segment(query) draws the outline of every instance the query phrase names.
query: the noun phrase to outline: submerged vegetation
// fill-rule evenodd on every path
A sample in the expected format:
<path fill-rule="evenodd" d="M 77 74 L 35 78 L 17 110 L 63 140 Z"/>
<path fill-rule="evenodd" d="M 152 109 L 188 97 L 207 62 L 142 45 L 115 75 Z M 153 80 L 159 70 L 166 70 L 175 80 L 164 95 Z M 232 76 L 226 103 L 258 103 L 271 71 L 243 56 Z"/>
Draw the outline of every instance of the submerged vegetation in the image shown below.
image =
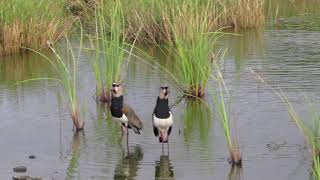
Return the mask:
<path fill-rule="evenodd" d="M 47 41 L 54 43 L 58 41 L 71 26 L 74 18 L 65 16 L 64 9 L 64 1 L 60 0 L 56 1 L 44 0 L 40 1 L 34 0 L 12 0 L 8 1 L 0 1 L 0 55 L 16 53 L 26 50 L 24 47 L 35 49 L 37 50 L 48 47 Z"/>

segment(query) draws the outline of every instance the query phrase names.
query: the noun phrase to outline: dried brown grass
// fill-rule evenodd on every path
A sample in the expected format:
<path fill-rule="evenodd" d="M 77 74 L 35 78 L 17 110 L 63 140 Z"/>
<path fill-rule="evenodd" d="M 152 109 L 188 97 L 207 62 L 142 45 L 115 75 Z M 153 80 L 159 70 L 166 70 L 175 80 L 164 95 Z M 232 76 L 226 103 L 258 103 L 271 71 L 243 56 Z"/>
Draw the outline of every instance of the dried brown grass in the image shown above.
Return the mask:
<path fill-rule="evenodd" d="M 42 18 L 31 18 L 25 22 L 21 22 L 17 20 L 9 24 L 5 24 L 0 27 L 0 55 L 4 55 L 9 54 L 25 51 L 25 48 L 30 48 L 39 50 L 48 47 L 47 41 L 49 41 L 52 43 L 56 43 L 71 26 L 73 20 L 69 21 L 58 19 L 58 18 L 48 21 Z"/>

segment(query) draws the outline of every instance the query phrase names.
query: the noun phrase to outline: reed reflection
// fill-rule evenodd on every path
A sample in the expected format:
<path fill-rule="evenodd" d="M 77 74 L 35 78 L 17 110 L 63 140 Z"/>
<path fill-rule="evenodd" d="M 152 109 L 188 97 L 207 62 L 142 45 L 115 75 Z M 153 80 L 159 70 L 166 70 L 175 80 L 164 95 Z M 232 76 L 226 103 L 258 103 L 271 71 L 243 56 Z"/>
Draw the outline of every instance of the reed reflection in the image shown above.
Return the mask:
<path fill-rule="evenodd" d="M 65 179 L 69 179 L 71 178 L 76 174 L 76 170 L 78 166 L 78 162 L 80 157 L 80 150 L 81 140 L 83 144 L 85 140 L 84 137 L 85 137 L 84 132 L 84 131 L 76 131 L 73 137 L 71 152 L 71 157 L 68 168 L 67 169 L 67 178 Z"/>
<path fill-rule="evenodd" d="M 210 110 L 205 103 L 202 102 L 198 100 L 188 100 L 187 103 L 186 108 L 184 114 L 184 139 L 187 143 L 192 139 L 190 138 L 199 139 L 203 143 L 207 142 L 210 126 L 211 128 L 211 119 Z M 199 134 L 200 137 L 194 137 L 196 133 L 200 133 Z"/>
<path fill-rule="evenodd" d="M 240 167 L 235 166 L 231 166 L 230 172 L 229 172 L 228 176 L 228 180 L 240 180 L 244 179 L 241 177 L 243 177 L 242 175 L 243 171 L 241 170 L 244 170 Z"/>

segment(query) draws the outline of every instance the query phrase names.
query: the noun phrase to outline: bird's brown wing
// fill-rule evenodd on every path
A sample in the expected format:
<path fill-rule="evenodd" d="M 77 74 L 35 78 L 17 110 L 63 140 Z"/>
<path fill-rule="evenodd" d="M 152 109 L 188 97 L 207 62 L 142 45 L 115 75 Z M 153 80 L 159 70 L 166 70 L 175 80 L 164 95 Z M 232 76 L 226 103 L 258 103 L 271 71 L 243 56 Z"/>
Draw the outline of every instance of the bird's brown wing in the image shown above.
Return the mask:
<path fill-rule="evenodd" d="M 138 129 L 141 130 L 143 129 L 143 127 L 142 123 L 140 119 L 136 114 L 133 109 L 126 104 L 124 104 L 122 110 L 123 112 L 126 116 L 128 120 L 129 125 L 133 126 Z"/>

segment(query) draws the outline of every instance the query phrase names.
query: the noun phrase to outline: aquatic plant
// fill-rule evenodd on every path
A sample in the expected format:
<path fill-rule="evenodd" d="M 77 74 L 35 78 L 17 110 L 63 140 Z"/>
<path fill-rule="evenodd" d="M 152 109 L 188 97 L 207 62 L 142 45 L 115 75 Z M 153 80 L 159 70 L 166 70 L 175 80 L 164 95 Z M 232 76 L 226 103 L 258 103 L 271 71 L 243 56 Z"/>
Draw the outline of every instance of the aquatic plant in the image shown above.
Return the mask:
<path fill-rule="evenodd" d="M 295 124 L 296 124 L 300 131 L 302 135 L 305 139 L 312 157 L 313 165 L 313 171 L 314 177 L 318 180 L 320 179 L 320 158 L 319 160 L 320 152 L 320 146 L 319 142 L 320 132 L 320 114 L 314 109 L 316 109 L 312 103 L 305 97 L 305 101 L 307 101 L 309 105 L 309 114 L 312 120 L 312 126 L 307 125 L 300 117 L 298 113 L 292 104 L 282 90 L 279 87 L 279 91 L 272 87 L 257 73 L 254 70 L 250 69 L 251 73 L 253 73 L 256 79 L 260 81 L 261 82 L 272 91 L 275 95 L 277 95 L 286 106 L 291 118 Z"/>
<path fill-rule="evenodd" d="M 209 57 L 213 50 L 213 46 L 215 42 L 222 34 L 210 33 L 208 31 L 208 22 L 210 2 L 208 2 L 204 5 L 200 5 L 200 3 L 192 1 L 187 1 L 187 3 L 179 9 L 179 13 L 185 15 L 180 17 L 179 19 L 174 19 L 171 25 L 174 36 L 174 45 L 176 49 L 176 58 L 177 76 L 180 82 L 184 88 L 185 93 L 191 96 L 200 97 L 204 96 L 206 87 L 212 70 L 212 64 Z M 186 23 L 190 25 L 181 30 L 181 23 Z"/>
<path fill-rule="evenodd" d="M 317 156 L 313 156 L 313 176 L 317 179 L 315 180 L 320 180 L 320 160 L 319 155 Z"/>
<path fill-rule="evenodd" d="M 125 41 L 125 37 L 126 37 L 123 33 L 125 24 L 123 16 L 123 10 L 121 1 L 117 0 L 115 1 L 107 7 L 107 4 L 102 0 L 97 2 L 96 11 L 96 19 L 95 17 L 96 25 L 95 45 L 96 51 L 96 57 L 93 63 L 93 69 L 95 74 L 97 85 L 97 92 L 100 102 L 108 102 L 110 99 L 109 89 L 111 89 L 111 84 L 114 82 L 119 82 L 122 80 L 121 71 L 122 66 L 125 59 L 126 53 L 126 49 L 129 45 Z"/>
<path fill-rule="evenodd" d="M 309 126 L 303 121 L 302 120 L 297 112 L 284 93 L 283 93 L 280 88 L 280 94 L 278 95 L 282 101 L 286 104 L 287 108 L 292 120 L 293 120 L 300 130 L 300 131 L 305 138 L 306 142 L 307 140 L 308 147 L 312 157 L 313 167 L 313 173 L 314 177 L 318 180 L 320 180 L 320 161 L 319 157 L 320 153 L 320 146 L 319 142 L 320 132 L 320 117 L 319 113 L 315 111 L 313 104 L 309 102 L 309 114 L 312 118 L 313 122 L 312 126 Z M 276 94 L 279 93 L 274 90 L 273 90 Z"/>
<path fill-rule="evenodd" d="M 46 59 L 51 62 L 52 65 L 55 66 L 54 68 L 59 76 L 59 79 L 63 86 L 66 93 L 67 94 L 71 110 L 71 115 L 73 122 L 74 126 L 75 126 L 77 131 L 82 130 L 84 126 L 84 121 L 81 119 L 83 118 L 80 113 L 79 101 L 78 99 L 76 87 L 77 77 L 77 68 L 81 52 L 82 46 L 82 31 L 81 29 L 81 33 L 80 46 L 78 52 L 77 57 L 76 57 L 73 49 L 70 44 L 68 37 L 64 38 L 66 39 L 67 49 L 67 57 L 66 61 L 64 61 L 61 53 L 53 46 L 49 46 L 53 53 L 55 54 L 56 60 L 55 62 L 47 58 Z"/>
<path fill-rule="evenodd" d="M 19 82 L 18 84 L 37 80 L 53 80 L 61 83 L 66 94 L 69 102 L 69 106 L 72 120 L 75 127 L 77 131 L 82 130 L 84 126 L 83 115 L 80 111 L 79 100 L 78 100 L 76 83 L 77 81 L 77 69 L 80 56 L 82 48 L 82 28 L 81 30 L 80 41 L 80 45 L 77 54 L 77 58 L 74 51 L 70 43 L 68 36 L 65 37 L 67 49 L 66 47 L 66 55 L 63 55 L 52 43 L 48 42 L 48 45 L 54 55 L 54 60 L 44 54 L 32 49 L 28 48 L 26 49 L 30 50 L 43 57 L 42 59 L 50 64 L 53 71 L 57 77 L 49 78 L 36 78 L 24 80 Z"/>
<path fill-rule="evenodd" d="M 15 53 L 27 50 L 26 47 L 38 50 L 48 47 L 47 41 L 54 43 L 58 41 L 71 26 L 74 19 L 74 17 L 66 16 L 63 10 L 64 10 L 63 0 L 54 1 L 46 0 L 39 1 L 35 0 L 12 0 L 8 1 L 0 1 L 0 55 Z"/>
<path fill-rule="evenodd" d="M 215 104 L 215 112 L 217 112 L 223 129 L 224 135 L 225 138 L 228 146 L 230 156 L 229 159 L 229 163 L 233 166 L 242 166 L 242 159 L 239 145 L 239 141 L 237 137 L 238 136 L 232 137 L 231 130 L 231 123 L 229 114 L 230 108 L 228 112 L 228 110 L 226 106 L 226 99 L 230 100 L 230 96 L 222 75 L 220 69 L 220 68 L 217 62 L 215 62 L 213 68 L 214 66 L 214 69 L 215 75 L 211 75 L 211 77 L 217 85 L 217 92 L 211 91 L 215 92 L 212 95 L 213 100 Z"/>

